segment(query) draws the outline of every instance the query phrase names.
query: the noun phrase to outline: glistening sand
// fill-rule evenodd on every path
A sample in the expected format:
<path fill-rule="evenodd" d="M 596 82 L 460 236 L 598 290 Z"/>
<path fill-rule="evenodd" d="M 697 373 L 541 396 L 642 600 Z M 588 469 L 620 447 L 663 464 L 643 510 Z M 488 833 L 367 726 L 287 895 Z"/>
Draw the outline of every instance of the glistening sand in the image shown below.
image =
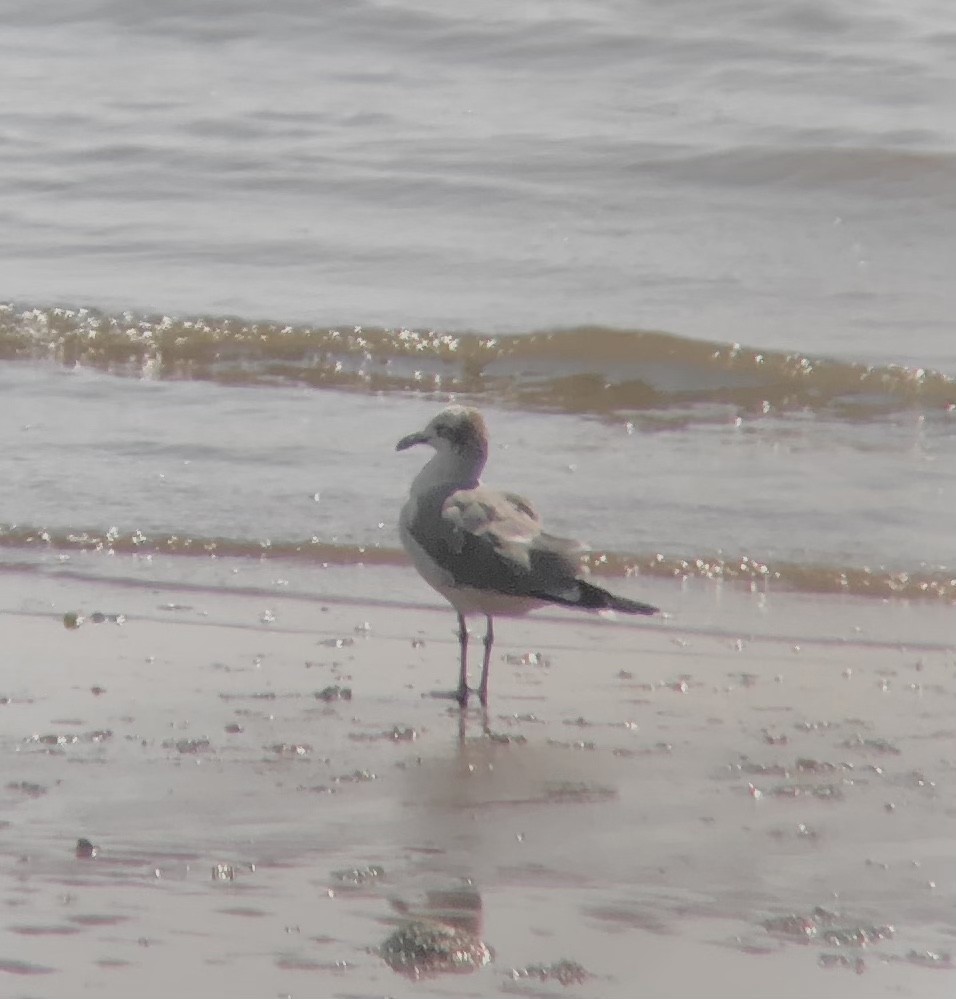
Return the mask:
<path fill-rule="evenodd" d="M 544 995 L 609 996 L 949 996 L 954 984 L 953 725 L 956 663 L 945 607 L 780 594 L 768 597 L 708 585 L 640 587 L 674 615 L 660 624 L 543 613 L 499 624 L 487 731 L 477 710 L 464 716 L 426 693 L 455 683 L 454 614 L 428 600 L 410 569 L 330 568 L 319 576 L 319 597 L 54 579 L 16 570 L 0 576 L 7 676 L 0 713 L 5 776 L 0 799 L 0 991 L 9 996 Z M 471 973 L 411 980 L 390 970 L 377 949 L 409 915 L 451 919 L 475 932 L 494 952 L 493 962 Z M 574 961 L 588 976 L 567 986 L 521 971 Z M 334 686 L 351 689 L 351 700 L 323 700 L 315 694 Z M 95 859 L 74 855 L 80 837 L 97 845 Z M 125 624 L 88 619 L 95 612 L 126 615 Z M 62 624 L 68 611 L 88 617 L 76 630 Z"/>

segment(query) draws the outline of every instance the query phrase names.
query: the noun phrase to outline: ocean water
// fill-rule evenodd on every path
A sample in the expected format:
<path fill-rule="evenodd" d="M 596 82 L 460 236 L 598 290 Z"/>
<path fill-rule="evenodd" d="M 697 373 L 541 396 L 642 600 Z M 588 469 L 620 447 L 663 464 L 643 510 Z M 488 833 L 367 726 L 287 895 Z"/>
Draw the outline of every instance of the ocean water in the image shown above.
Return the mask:
<path fill-rule="evenodd" d="M 590 542 L 594 571 L 624 577 L 719 579 L 764 590 L 844 593 L 953 602 L 956 593 L 956 11 L 947 2 L 567 2 L 452 6 L 435 2 L 163 2 L 74 0 L 5 4 L 0 59 L 0 565 L 52 573 L 88 571 L 187 577 L 214 555 L 270 565 L 402 561 L 394 518 L 422 455 L 394 453 L 394 443 L 451 399 L 482 407 L 494 437 L 487 481 L 531 496 L 551 530 Z"/>

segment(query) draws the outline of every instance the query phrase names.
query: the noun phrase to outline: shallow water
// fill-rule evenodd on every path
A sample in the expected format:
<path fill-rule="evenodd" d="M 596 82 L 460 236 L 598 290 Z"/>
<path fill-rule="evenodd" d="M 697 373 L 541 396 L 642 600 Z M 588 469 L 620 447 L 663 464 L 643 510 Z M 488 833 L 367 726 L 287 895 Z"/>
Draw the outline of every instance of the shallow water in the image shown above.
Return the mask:
<path fill-rule="evenodd" d="M 443 4 L 360 2 L 337 6 L 192 3 L 187 7 L 92 0 L 79 4 L 13 5 L 0 46 L 9 86 L 0 109 L 0 258 L 7 306 L 0 311 L 0 558 L 16 561 L 48 549 L 51 567 L 81 549 L 319 556 L 317 561 L 398 560 L 394 515 L 418 457 L 392 455 L 393 444 L 453 396 L 486 409 L 494 438 L 488 481 L 530 495 L 551 529 L 592 543 L 597 571 L 742 580 L 748 586 L 952 600 L 956 391 L 951 264 L 956 217 L 956 133 L 951 106 L 956 25 L 948 7 L 931 2 L 862 10 L 857 3 L 710 4 L 592 3 L 447 9 Z"/>
<path fill-rule="evenodd" d="M 0 368 L 0 384 L 9 417 L 0 430 L 0 505 L 4 520 L 0 543 L 6 560 L 41 557 L 55 570 L 86 550 L 106 549 L 128 556 L 249 556 L 322 562 L 401 561 L 395 522 L 404 492 L 425 455 L 394 453 L 397 437 L 424 424 L 440 404 L 434 393 L 422 400 L 405 393 L 319 391 L 296 385 L 232 386 L 198 380 L 128 379 L 46 363 L 14 364 Z M 551 530 L 588 541 L 596 572 L 738 579 L 751 586 L 951 600 L 956 592 L 951 557 L 954 438 L 946 414 L 928 418 L 907 400 L 898 410 L 863 420 L 803 412 L 668 421 L 668 410 L 640 413 L 630 409 L 597 418 L 491 402 L 483 407 L 494 439 L 488 481 L 532 496 Z"/>

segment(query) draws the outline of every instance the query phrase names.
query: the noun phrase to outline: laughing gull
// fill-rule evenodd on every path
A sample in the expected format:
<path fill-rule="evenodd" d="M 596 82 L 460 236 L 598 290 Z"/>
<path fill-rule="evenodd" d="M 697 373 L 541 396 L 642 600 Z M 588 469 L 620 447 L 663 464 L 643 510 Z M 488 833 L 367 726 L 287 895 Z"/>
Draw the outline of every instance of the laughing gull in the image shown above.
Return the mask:
<path fill-rule="evenodd" d="M 466 615 L 483 613 L 487 620 L 482 671 L 478 693 L 482 706 L 487 705 L 488 678 L 493 638 L 493 616 L 517 616 L 547 604 L 648 615 L 659 612 L 656 607 L 615 595 L 583 579 L 581 556 L 585 549 L 577 542 L 546 533 L 534 506 L 517 494 L 496 492 L 481 486 L 480 477 L 488 456 L 488 438 L 484 419 L 476 409 L 452 406 L 439 413 L 423 430 L 400 439 L 396 451 L 428 443 L 436 452 L 414 479 L 399 521 L 400 537 L 422 578 L 450 602 L 458 614 L 460 649 L 459 683 L 455 696 L 462 708 L 468 703 Z"/>

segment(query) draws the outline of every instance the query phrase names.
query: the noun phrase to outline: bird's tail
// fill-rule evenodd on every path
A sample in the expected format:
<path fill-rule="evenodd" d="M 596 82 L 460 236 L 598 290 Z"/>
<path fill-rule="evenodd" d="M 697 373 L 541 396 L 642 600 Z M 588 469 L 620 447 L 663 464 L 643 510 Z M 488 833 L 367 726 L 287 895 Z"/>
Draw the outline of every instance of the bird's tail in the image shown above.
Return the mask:
<path fill-rule="evenodd" d="M 581 580 L 577 580 L 573 591 L 557 595 L 549 594 L 546 599 L 552 602 L 588 610 L 611 610 L 629 614 L 653 615 L 659 613 L 659 608 L 645 603 L 618 596 L 594 584 Z"/>

